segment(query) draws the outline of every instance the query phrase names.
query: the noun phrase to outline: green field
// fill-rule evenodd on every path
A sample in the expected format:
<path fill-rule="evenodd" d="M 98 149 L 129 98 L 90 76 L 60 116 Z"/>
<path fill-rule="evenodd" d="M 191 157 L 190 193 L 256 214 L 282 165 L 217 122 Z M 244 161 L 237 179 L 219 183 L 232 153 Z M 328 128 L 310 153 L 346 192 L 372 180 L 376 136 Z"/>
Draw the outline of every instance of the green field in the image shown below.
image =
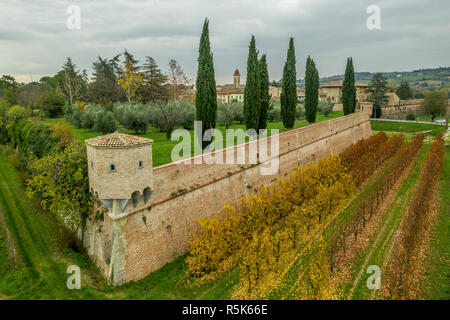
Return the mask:
<path fill-rule="evenodd" d="M 431 130 L 435 131 L 436 133 L 440 131 L 445 131 L 445 126 L 440 126 L 433 124 L 412 123 L 398 122 L 385 121 L 371 120 L 371 126 L 372 130 L 377 131 L 401 132 L 414 133 Z"/>

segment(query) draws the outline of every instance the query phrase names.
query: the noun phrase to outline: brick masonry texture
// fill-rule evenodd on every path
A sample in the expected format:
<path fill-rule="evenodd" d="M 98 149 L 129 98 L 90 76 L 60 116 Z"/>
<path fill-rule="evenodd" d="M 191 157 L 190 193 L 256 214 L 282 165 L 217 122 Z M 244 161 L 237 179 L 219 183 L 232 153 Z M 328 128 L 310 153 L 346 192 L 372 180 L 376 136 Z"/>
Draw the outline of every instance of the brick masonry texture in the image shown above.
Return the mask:
<path fill-rule="evenodd" d="M 126 169 L 122 175 L 111 178 L 97 176 L 94 172 L 90 172 L 91 186 L 100 196 L 106 195 L 112 199 L 129 199 L 134 190 L 141 192 L 150 185 L 153 192 L 146 204 L 141 196 L 136 207 L 129 201 L 122 215 L 106 214 L 104 220 L 90 221 L 85 234 L 84 243 L 89 253 L 107 277 L 111 278 L 110 255 L 122 254 L 126 255 L 111 260 L 126 262 L 119 265 L 125 270 L 119 270 L 121 279 L 117 284 L 140 279 L 186 253 L 190 233 L 198 229 L 198 218 L 211 216 L 222 209 L 224 205 L 236 203 L 243 195 L 255 192 L 258 186 L 272 184 L 279 176 L 284 177 L 298 166 L 322 159 L 333 153 L 338 153 L 350 145 L 371 135 L 370 110 L 357 113 L 286 132 L 279 135 L 279 171 L 273 175 L 261 175 L 260 168 L 264 163 L 249 164 L 248 150 L 256 145 L 255 141 L 227 149 L 222 154 L 218 152 L 213 155 L 225 157 L 226 151 L 235 155 L 244 147 L 247 155 L 245 164 L 187 164 L 181 161 L 154 168 L 150 171 L 137 171 L 133 169 Z M 121 165 L 133 167 L 138 159 L 151 159 L 151 144 L 134 148 L 109 150 L 105 149 L 88 150 L 88 160 L 95 159 L 99 166 L 107 166 L 110 161 L 115 161 Z M 124 233 L 122 243 L 126 248 L 124 253 L 113 252 L 111 226 L 119 219 Z M 268 151 L 272 142 L 273 137 L 268 137 Z M 138 176 L 142 172 L 143 180 Z"/>

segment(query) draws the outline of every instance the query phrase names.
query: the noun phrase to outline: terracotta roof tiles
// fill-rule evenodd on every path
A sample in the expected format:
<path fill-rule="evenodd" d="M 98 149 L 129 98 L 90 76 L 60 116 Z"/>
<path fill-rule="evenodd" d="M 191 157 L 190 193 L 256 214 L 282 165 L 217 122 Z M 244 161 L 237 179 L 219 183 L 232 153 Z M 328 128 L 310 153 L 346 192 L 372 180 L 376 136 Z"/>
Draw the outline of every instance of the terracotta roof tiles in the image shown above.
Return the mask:
<path fill-rule="evenodd" d="M 149 144 L 153 143 L 153 140 L 137 136 L 120 133 L 115 132 L 115 133 L 110 134 L 96 137 L 86 140 L 85 143 L 91 146 L 98 147 L 131 147 Z"/>

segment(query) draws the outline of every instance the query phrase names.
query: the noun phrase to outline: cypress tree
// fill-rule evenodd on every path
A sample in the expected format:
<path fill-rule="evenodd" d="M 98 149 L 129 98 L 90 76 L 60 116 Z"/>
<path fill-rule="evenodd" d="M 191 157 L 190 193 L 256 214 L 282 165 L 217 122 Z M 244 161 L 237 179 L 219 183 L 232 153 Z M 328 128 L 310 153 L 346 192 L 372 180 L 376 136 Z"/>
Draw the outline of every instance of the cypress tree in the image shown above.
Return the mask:
<path fill-rule="evenodd" d="M 348 57 L 345 73 L 342 89 L 342 96 L 343 110 L 345 115 L 355 112 L 356 102 L 356 97 L 355 78 L 353 65 L 351 56 L 349 59 Z"/>
<path fill-rule="evenodd" d="M 305 114 L 306 118 L 309 123 L 314 123 L 316 119 L 317 110 L 318 102 L 318 92 L 320 83 L 319 82 L 319 77 L 318 70 L 316 69 L 314 61 L 308 55 L 307 59 L 305 75 Z"/>
<path fill-rule="evenodd" d="M 290 38 L 289 47 L 286 62 L 283 70 L 282 87 L 280 98 L 281 102 L 281 116 L 283 124 L 285 128 L 289 129 L 293 128 L 295 121 L 296 106 L 298 101 L 297 95 L 296 74 L 296 66 L 295 51 L 294 47 L 293 38 Z"/>
<path fill-rule="evenodd" d="M 259 61 L 259 75 L 261 91 L 261 107 L 259 119 L 259 123 L 258 130 L 267 129 L 268 111 L 270 102 L 269 85 L 269 78 L 267 64 L 266 55 L 264 54 Z"/>
<path fill-rule="evenodd" d="M 196 108 L 196 119 L 202 122 L 202 137 L 198 137 L 201 142 L 204 149 L 210 142 L 203 142 L 202 140 L 203 135 L 206 130 L 215 128 L 216 124 L 217 104 L 217 96 L 213 62 L 213 55 L 210 48 L 209 33 L 209 20 L 205 19 L 200 40 L 197 77 L 196 84 L 196 89 L 197 89 L 195 102 Z"/>
<path fill-rule="evenodd" d="M 259 77 L 259 72 L 258 53 L 256 49 L 255 41 L 255 37 L 252 35 L 249 48 L 249 52 L 247 64 L 247 76 L 245 89 L 244 94 L 244 112 L 245 122 L 247 130 L 250 129 L 258 130 L 260 112 L 261 110 L 261 92 Z"/>
<path fill-rule="evenodd" d="M 320 80 L 318 70 L 315 66 L 314 70 L 313 79 L 314 91 L 315 95 L 313 96 L 314 98 L 314 104 L 316 107 L 316 114 L 317 112 L 319 100 L 319 94 Z M 315 122 L 315 117 L 314 120 Z"/>

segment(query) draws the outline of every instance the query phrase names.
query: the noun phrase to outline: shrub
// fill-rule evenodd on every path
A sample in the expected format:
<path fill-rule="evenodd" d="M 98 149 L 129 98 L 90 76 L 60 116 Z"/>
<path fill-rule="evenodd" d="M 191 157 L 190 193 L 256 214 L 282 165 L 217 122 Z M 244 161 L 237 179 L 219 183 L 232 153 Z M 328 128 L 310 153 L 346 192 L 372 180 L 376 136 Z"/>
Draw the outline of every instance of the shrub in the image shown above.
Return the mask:
<path fill-rule="evenodd" d="M 29 167 L 31 175 L 27 185 L 27 196 L 40 197 L 42 206 L 50 211 L 62 225 L 67 226 L 74 231 L 83 226 L 85 220 L 92 209 L 92 199 L 89 189 L 89 184 L 87 172 L 87 159 L 85 146 L 80 141 L 69 145 L 64 149 L 60 151 L 55 150 L 46 156 L 42 158 L 31 161 Z"/>
<path fill-rule="evenodd" d="M 57 116 L 62 113 L 64 104 L 65 104 L 64 99 L 61 94 L 51 91 L 47 91 L 39 97 L 38 102 L 39 105 L 46 111 L 47 115 L 51 118 L 53 118 Z"/>
<path fill-rule="evenodd" d="M 296 111 L 296 117 L 297 119 L 302 118 L 305 116 L 305 108 L 303 104 L 297 104 Z"/>
<path fill-rule="evenodd" d="M 226 103 L 220 102 L 218 105 L 218 121 L 220 125 L 224 125 L 227 129 L 234 122 L 244 123 L 243 104 L 235 101 L 230 103 Z"/>
<path fill-rule="evenodd" d="M 151 106 L 148 110 L 147 116 L 150 120 L 153 126 L 159 129 L 163 132 L 166 132 L 166 136 L 169 140 L 172 130 L 177 127 L 181 125 L 183 118 L 183 104 L 179 102 L 175 101 L 170 101 L 166 103 L 157 103 L 151 104 Z"/>
<path fill-rule="evenodd" d="M 184 129 L 189 130 L 193 129 L 194 128 L 194 124 L 196 113 L 196 111 L 195 104 L 191 102 L 186 101 L 182 102 L 181 101 L 182 107 L 182 115 L 180 124 L 182 125 Z"/>
<path fill-rule="evenodd" d="M 351 177 L 342 165 L 337 154 L 296 170 L 283 179 L 279 178 L 272 186 L 259 188 L 259 193 L 243 196 L 236 207 L 227 206 L 213 217 L 200 219 L 200 231 L 194 234 L 190 242 L 190 254 L 186 259 L 188 276 L 197 281 L 213 279 L 237 264 L 239 271 L 239 282 L 233 296 L 240 298 L 261 298 L 276 286 L 279 276 L 298 251 L 311 232 L 332 215 L 337 208 L 350 197 L 354 187 Z"/>
<path fill-rule="evenodd" d="M 326 116 L 327 116 L 332 112 L 334 104 L 330 102 L 324 101 L 320 101 L 318 104 L 318 110 L 323 114 Z"/>
<path fill-rule="evenodd" d="M 149 106 L 141 103 L 128 103 L 120 104 L 122 103 L 117 103 L 113 105 L 112 110 L 116 119 L 127 129 L 132 130 L 136 133 L 145 133 L 147 129 L 149 121 L 146 116 L 147 114 L 147 110 Z"/>
<path fill-rule="evenodd" d="M 82 128 L 87 129 L 93 129 L 95 125 L 96 117 L 96 113 L 92 112 L 83 112 L 80 110 L 79 109 L 76 113 L 76 115 L 80 117 L 81 119 L 79 122 Z M 76 122 L 78 122 L 77 119 Z"/>
<path fill-rule="evenodd" d="M 271 122 L 280 121 L 281 119 L 281 106 L 279 101 L 271 100 L 269 107 L 268 114 L 268 121 Z"/>
<path fill-rule="evenodd" d="M 410 113 L 406 116 L 406 120 L 409 120 L 414 121 L 415 119 L 415 118 L 414 114 Z"/>
<path fill-rule="evenodd" d="M 104 134 L 111 133 L 117 130 L 117 127 L 113 113 L 109 111 L 110 112 L 101 111 L 96 114 L 94 130 L 97 132 L 100 132 Z"/>

